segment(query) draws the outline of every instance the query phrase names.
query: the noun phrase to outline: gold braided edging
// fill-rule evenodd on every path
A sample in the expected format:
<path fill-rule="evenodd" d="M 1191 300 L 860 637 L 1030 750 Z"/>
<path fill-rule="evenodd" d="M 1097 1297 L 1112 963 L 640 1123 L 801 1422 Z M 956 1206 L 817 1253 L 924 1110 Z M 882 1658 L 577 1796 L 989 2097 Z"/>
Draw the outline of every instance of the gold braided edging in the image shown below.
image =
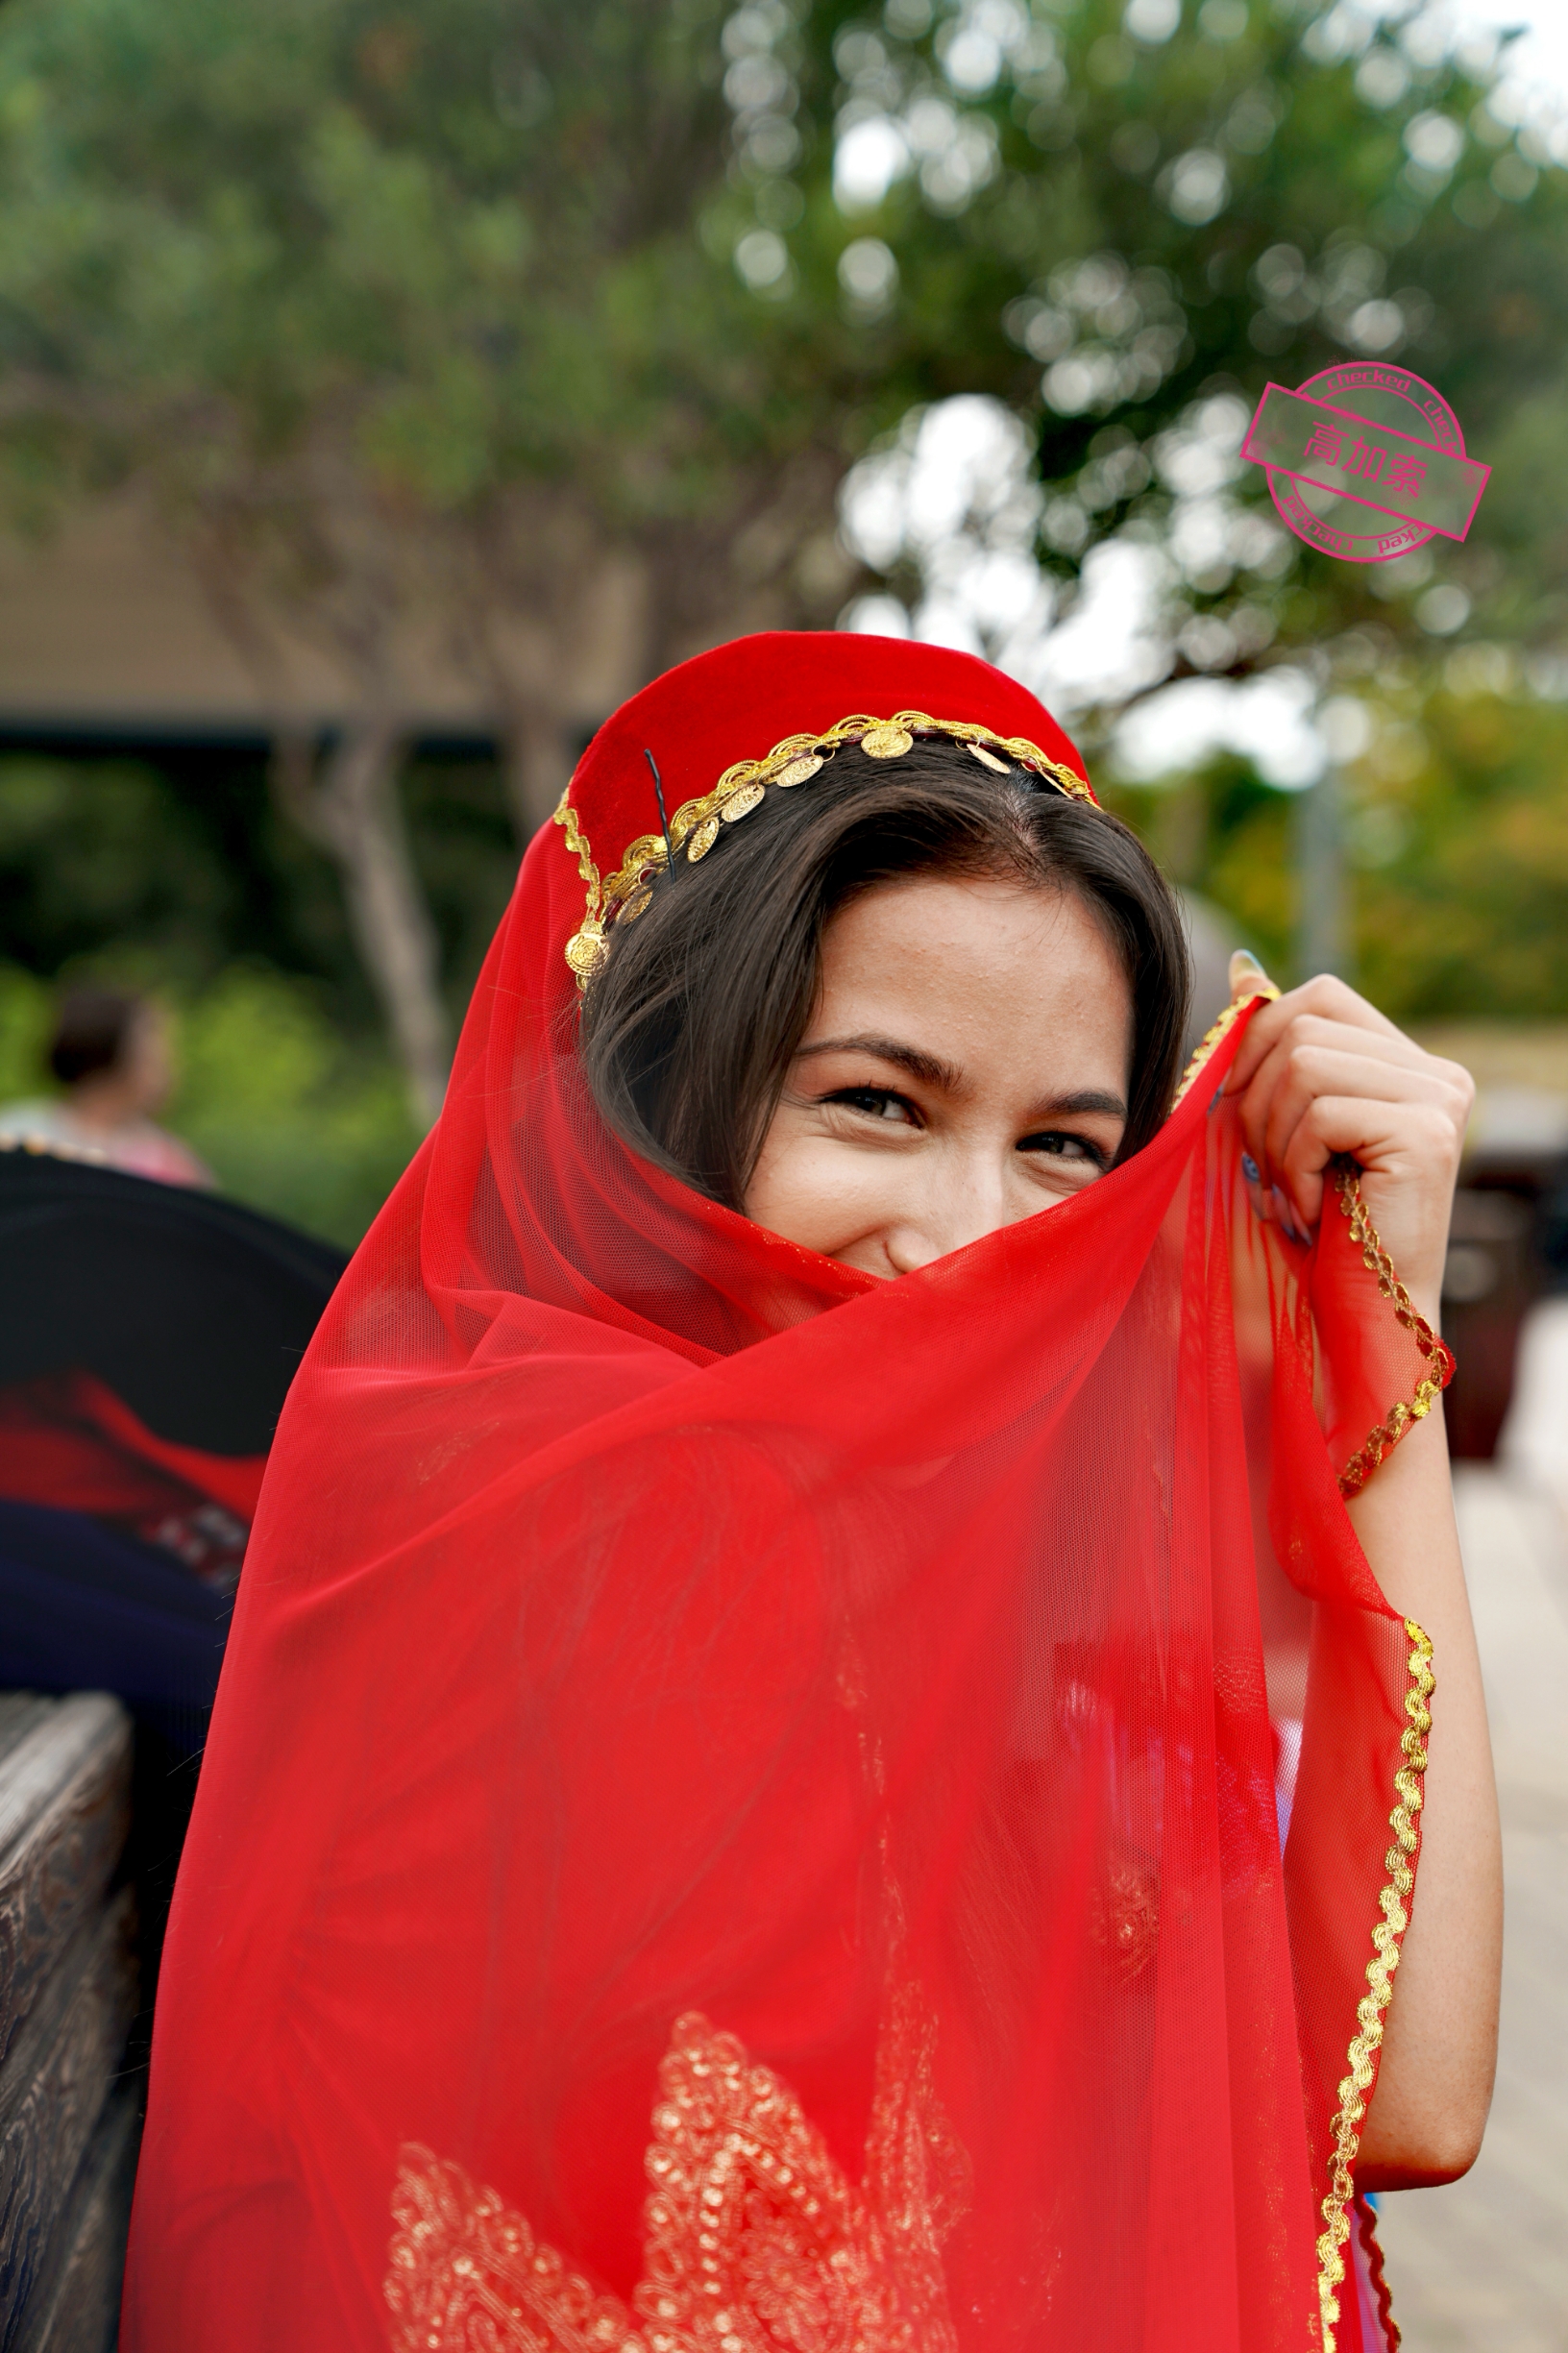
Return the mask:
<path fill-rule="evenodd" d="M 601 902 L 601 887 L 599 870 L 592 858 L 587 838 L 581 831 L 576 812 L 565 795 L 553 813 L 553 821 L 564 828 L 568 850 L 577 858 L 579 873 L 587 888 L 587 912 L 590 917 L 598 915 Z"/>
<path fill-rule="evenodd" d="M 1410 1332 L 1422 1356 L 1433 1361 L 1433 1368 L 1420 1381 L 1410 1401 L 1396 1403 L 1338 1477 L 1339 1492 L 1347 1499 L 1356 1494 L 1413 1422 L 1424 1419 L 1452 1379 L 1457 1365 L 1452 1350 L 1415 1308 L 1371 1221 L 1360 1191 L 1360 1171 L 1353 1167 L 1338 1170 L 1335 1178 L 1340 1212 L 1349 1221 L 1352 1241 L 1360 1248 L 1364 1266 L 1377 1277 L 1380 1293 L 1392 1303 L 1398 1322 Z"/>
<path fill-rule="evenodd" d="M 942 735 L 967 745 L 982 764 L 1000 772 L 1009 765 L 1025 767 L 1062 794 L 1099 806 L 1087 780 L 1024 738 L 1004 738 L 980 723 L 935 719 L 919 711 L 902 711 L 886 721 L 861 713 L 845 718 L 824 731 L 786 736 L 762 759 L 742 760 L 725 771 L 710 793 L 680 805 L 670 817 L 668 846 L 663 833 L 641 835 L 624 851 L 621 866 L 602 881 L 570 801 L 570 787 L 554 812 L 588 890 L 584 921 L 566 945 L 566 960 L 584 989 L 609 953 L 606 932 L 614 920 L 634 921 L 649 902 L 651 877 L 668 867 L 670 852 L 684 847 L 688 861 L 697 864 L 713 846 L 723 822 L 738 822 L 761 804 L 770 786 L 790 790 L 810 780 L 842 745 L 853 742 L 871 759 L 896 759 L 911 750 L 918 733 Z"/>
<path fill-rule="evenodd" d="M 1409 1722 L 1401 1740 L 1403 1761 L 1393 1777 L 1398 1801 L 1388 1819 L 1395 1837 L 1384 1859 L 1388 1876 L 1379 1898 L 1382 1918 L 1372 1930 L 1374 1956 L 1364 1971 L 1369 1989 L 1356 2008 L 1359 2031 L 1348 2047 L 1348 2072 L 1337 2086 L 1338 2108 L 1333 2123 L 1334 2147 L 1328 2163 L 1332 2189 L 1319 2209 L 1326 2227 L 1316 2243 L 1323 2353 L 1335 2353 L 1340 2306 L 1337 2292 L 1346 2277 L 1345 2248 L 1352 2231 L 1348 2211 L 1355 2191 L 1354 2170 L 1368 2095 L 1376 2080 L 1377 2061 L 1403 1939 L 1409 1924 L 1428 1752 L 1426 1743 L 1433 1723 L 1429 1703 L 1434 1688 L 1432 1642 L 1415 1620 L 1406 1619 L 1409 1685 L 1404 1704 Z"/>
<path fill-rule="evenodd" d="M 1171 1113 L 1180 1105 L 1203 1070 L 1236 1024 L 1257 1000 L 1276 1001 L 1282 993 L 1275 983 L 1259 972 L 1255 986 L 1227 1005 L 1197 1044 L 1188 1060 L 1170 1105 Z"/>

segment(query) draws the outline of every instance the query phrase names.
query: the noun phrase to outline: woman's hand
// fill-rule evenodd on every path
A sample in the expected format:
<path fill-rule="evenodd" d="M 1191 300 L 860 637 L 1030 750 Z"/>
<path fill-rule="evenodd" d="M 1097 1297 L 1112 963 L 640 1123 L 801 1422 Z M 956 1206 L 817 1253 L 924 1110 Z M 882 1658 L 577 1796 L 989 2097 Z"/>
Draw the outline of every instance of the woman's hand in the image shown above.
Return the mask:
<path fill-rule="evenodd" d="M 1325 1172 L 1335 1154 L 1349 1155 L 1360 1164 L 1367 1212 L 1417 1308 L 1435 1326 L 1454 1187 L 1474 1094 L 1474 1084 L 1462 1066 L 1424 1052 L 1341 980 L 1322 975 L 1262 1008 L 1252 1018 L 1224 1091 L 1237 1101 L 1246 1148 L 1259 1172 L 1253 1194 L 1261 1213 L 1311 1234 L 1322 1213 Z"/>

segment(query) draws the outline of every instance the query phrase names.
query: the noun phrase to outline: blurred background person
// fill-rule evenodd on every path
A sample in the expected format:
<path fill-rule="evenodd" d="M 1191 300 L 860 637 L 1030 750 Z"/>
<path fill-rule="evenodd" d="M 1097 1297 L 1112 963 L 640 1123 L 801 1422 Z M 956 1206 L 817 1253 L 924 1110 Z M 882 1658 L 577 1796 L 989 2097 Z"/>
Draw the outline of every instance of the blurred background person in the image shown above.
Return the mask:
<path fill-rule="evenodd" d="M 49 1068 L 65 1091 L 59 1097 L 22 1101 L 0 1111 L 0 1137 L 90 1153 L 114 1167 L 165 1184 L 209 1188 L 215 1183 L 211 1173 L 189 1148 L 153 1120 L 174 1091 L 175 1069 L 166 1017 L 155 1002 L 132 993 L 100 987 L 69 989 L 61 998 L 48 1056 Z"/>

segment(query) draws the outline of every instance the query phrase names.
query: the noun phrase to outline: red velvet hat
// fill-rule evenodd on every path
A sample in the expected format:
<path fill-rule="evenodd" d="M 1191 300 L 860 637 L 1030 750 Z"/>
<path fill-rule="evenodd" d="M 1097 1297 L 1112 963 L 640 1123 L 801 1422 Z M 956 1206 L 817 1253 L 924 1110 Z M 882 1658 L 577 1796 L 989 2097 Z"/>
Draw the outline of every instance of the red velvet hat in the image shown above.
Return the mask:
<path fill-rule="evenodd" d="M 987 766 L 1024 766 L 1059 791 L 1093 802 L 1079 752 L 1036 698 L 1015 680 L 974 655 L 912 641 L 841 632 L 779 632 L 742 637 L 677 666 L 622 705 L 595 735 L 555 815 L 577 860 L 582 895 L 564 952 L 573 969 L 585 981 L 604 955 L 604 927 L 618 916 L 630 920 L 646 903 L 645 877 L 667 863 L 667 848 L 651 761 L 661 781 L 671 849 L 696 862 L 712 846 L 722 822 L 738 821 L 762 802 L 768 788 L 804 786 L 838 745 L 854 740 L 873 757 L 895 758 L 922 732 L 968 742 Z"/>

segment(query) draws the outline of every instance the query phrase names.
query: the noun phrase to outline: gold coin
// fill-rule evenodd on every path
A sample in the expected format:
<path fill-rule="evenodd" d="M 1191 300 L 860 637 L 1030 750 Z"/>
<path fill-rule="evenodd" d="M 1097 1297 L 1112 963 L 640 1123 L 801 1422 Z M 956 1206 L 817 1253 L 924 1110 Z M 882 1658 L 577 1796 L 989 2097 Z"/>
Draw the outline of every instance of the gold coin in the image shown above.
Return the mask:
<path fill-rule="evenodd" d="M 570 968 L 583 979 L 592 976 L 605 961 L 608 951 L 607 944 L 602 936 L 584 927 L 575 934 L 566 945 L 565 956 Z"/>
<path fill-rule="evenodd" d="M 630 922 L 636 920 L 649 905 L 652 895 L 650 887 L 643 885 L 624 903 L 618 919 L 623 922 Z"/>
<path fill-rule="evenodd" d="M 802 784 L 818 773 L 824 764 L 822 756 L 815 752 L 793 760 L 773 781 L 781 788 L 790 788 Z"/>
<path fill-rule="evenodd" d="M 860 747 L 865 755 L 877 759 L 891 759 L 902 756 L 913 748 L 914 738 L 905 728 L 885 722 L 871 728 L 861 738 Z"/>
<path fill-rule="evenodd" d="M 738 821 L 760 804 L 765 797 L 765 787 L 754 782 L 746 785 L 725 798 L 721 813 L 723 821 L 727 822 Z"/>
<path fill-rule="evenodd" d="M 990 750 L 978 744 L 970 742 L 967 748 L 975 758 L 995 772 L 1008 773 L 1008 763 L 997 757 Z"/>
<path fill-rule="evenodd" d="M 715 814 L 703 821 L 691 834 L 686 843 L 686 854 L 690 863 L 698 863 L 710 849 L 718 836 L 721 820 Z"/>

